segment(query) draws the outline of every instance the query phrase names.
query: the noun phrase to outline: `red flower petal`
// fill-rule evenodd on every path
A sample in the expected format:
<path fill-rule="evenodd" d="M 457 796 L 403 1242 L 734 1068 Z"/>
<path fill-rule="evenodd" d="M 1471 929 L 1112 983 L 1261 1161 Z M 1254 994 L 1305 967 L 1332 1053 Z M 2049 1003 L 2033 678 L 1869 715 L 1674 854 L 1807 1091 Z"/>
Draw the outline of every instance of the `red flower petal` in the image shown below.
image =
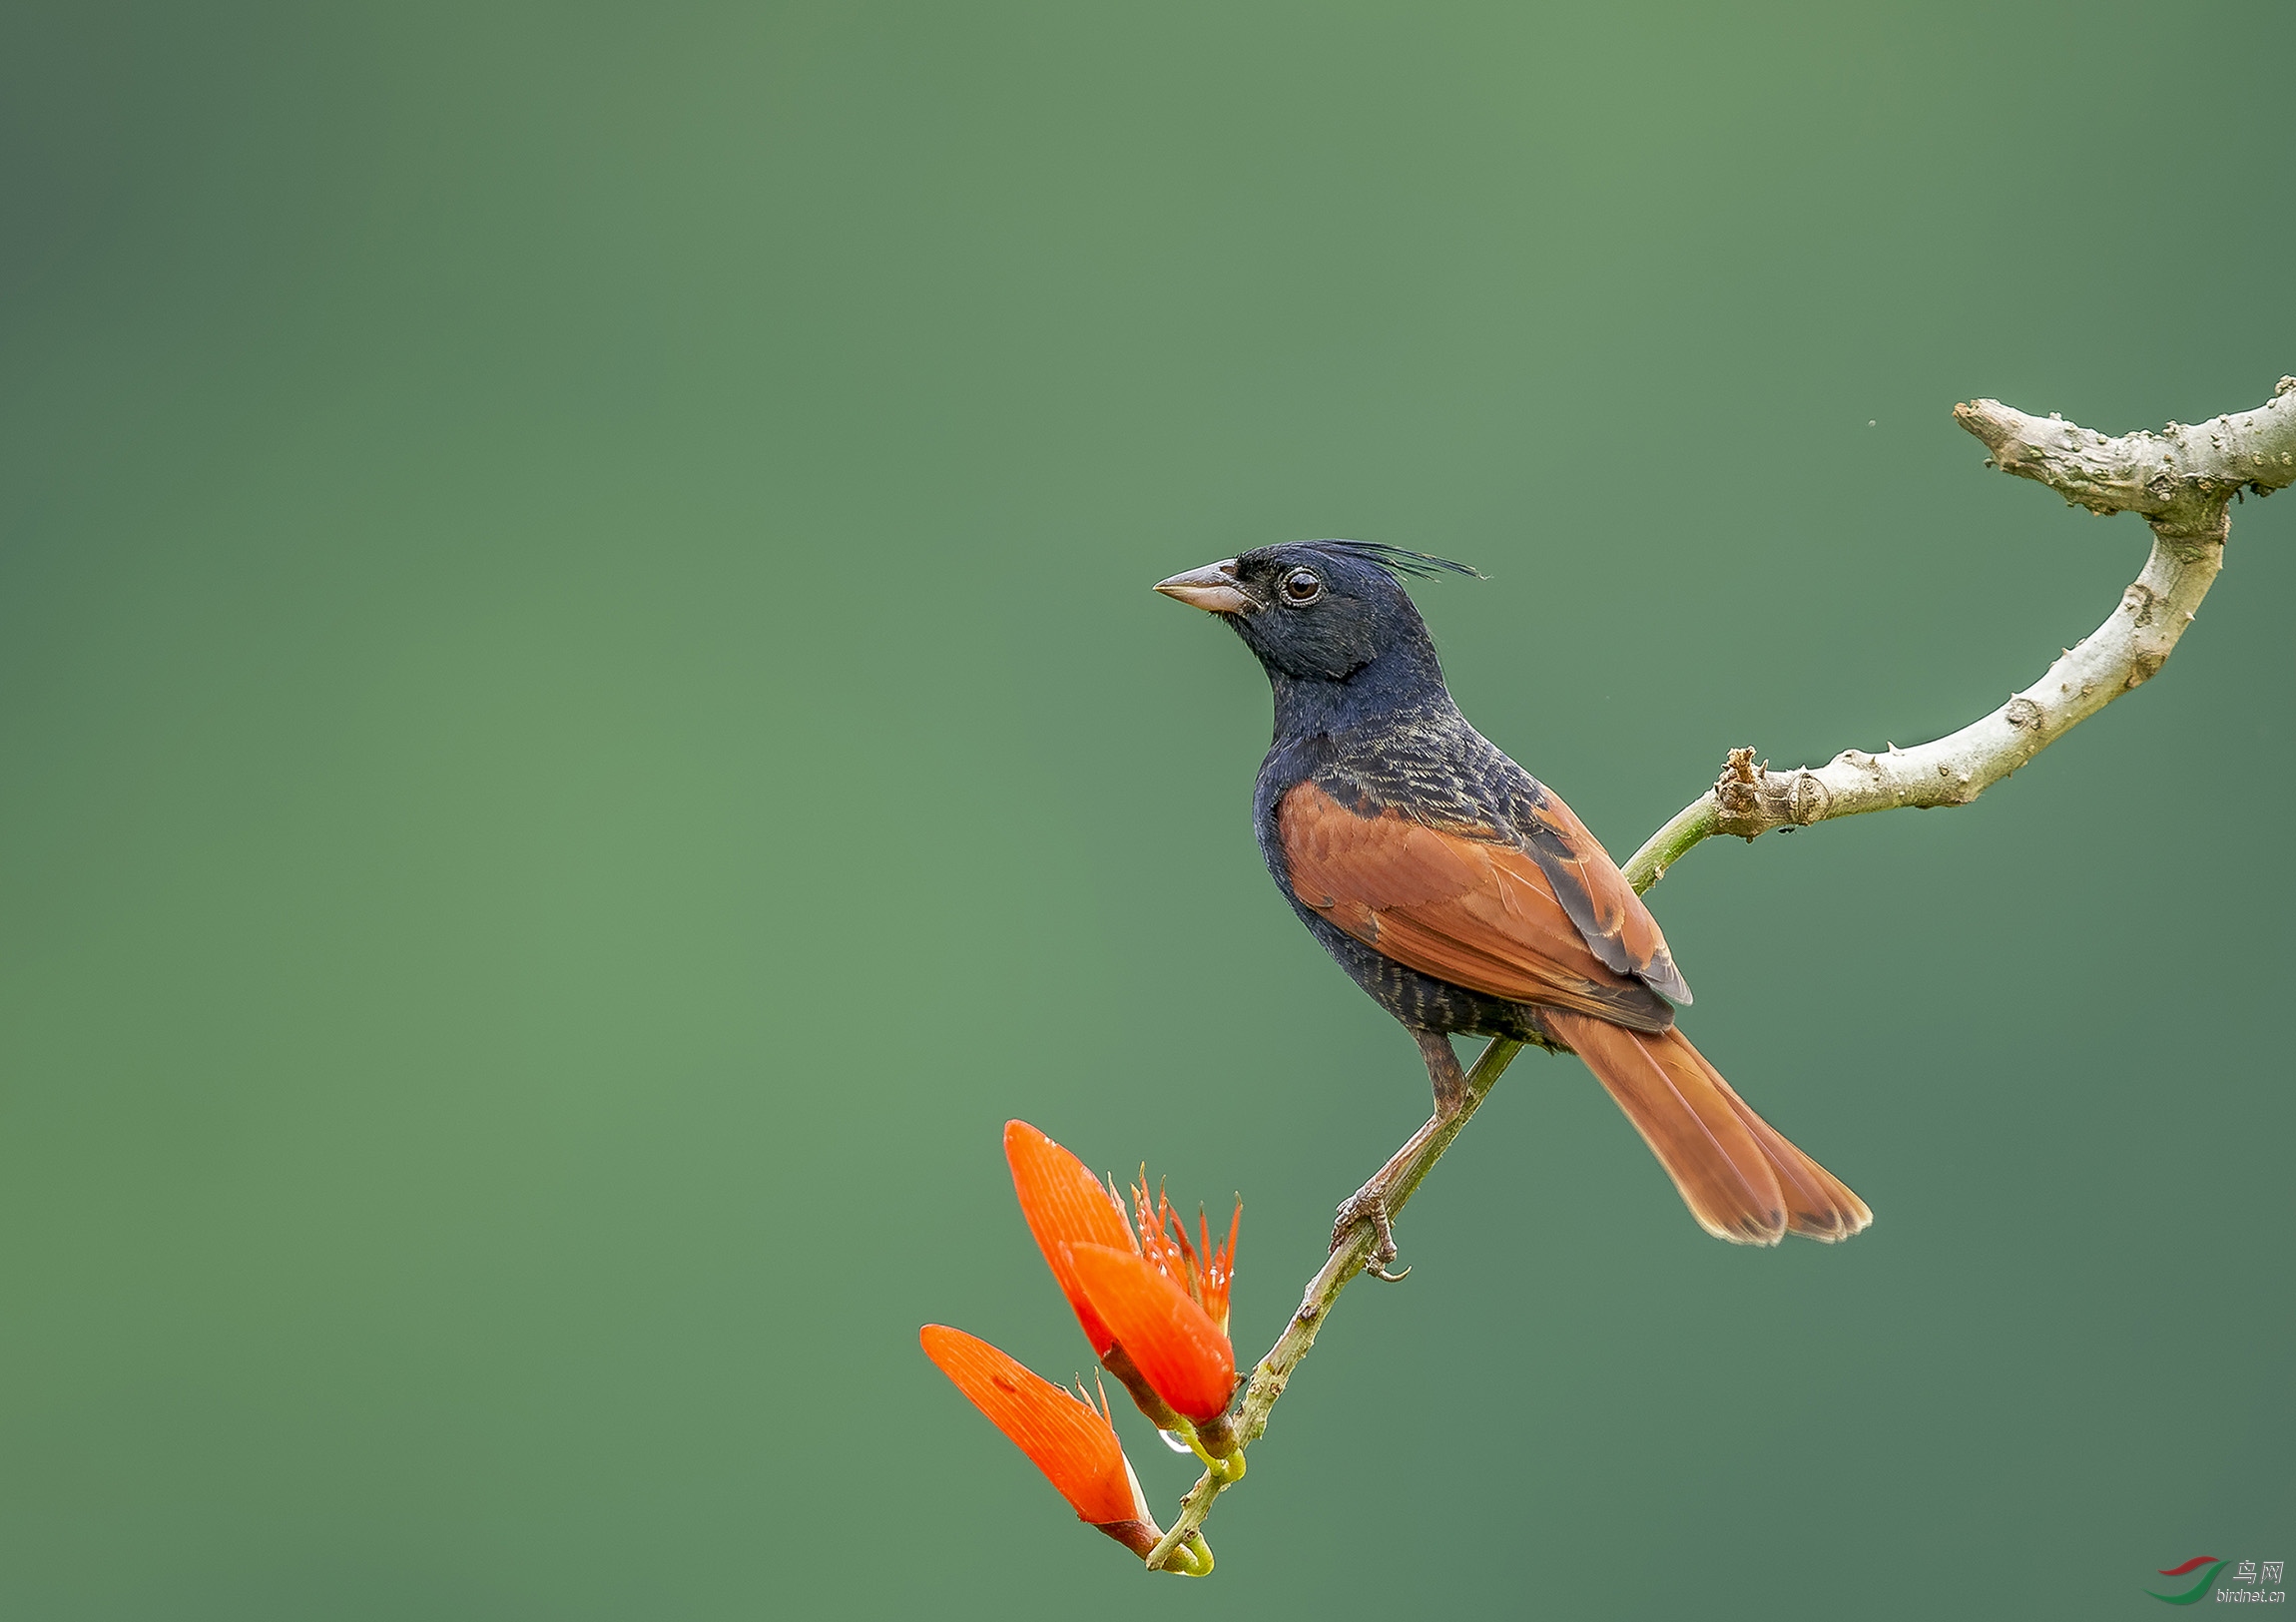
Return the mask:
<path fill-rule="evenodd" d="M 1117 1339 L 1086 1299 L 1064 1250 L 1073 1243 L 1131 1250 L 1134 1241 L 1121 1208 L 1080 1159 L 1024 1121 L 1007 1121 L 1003 1143 L 1024 1218 L 1096 1355 L 1104 1355 Z"/>
<path fill-rule="evenodd" d="M 1087 1244 L 1069 1246 L 1070 1263 L 1090 1302 L 1153 1389 L 1179 1413 L 1201 1424 L 1224 1413 L 1237 1385 L 1233 1350 L 1229 1338 L 1181 1287 L 1130 1249 Z"/>
<path fill-rule="evenodd" d="M 922 1350 L 972 1403 L 1032 1460 L 1084 1521 L 1099 1525 L 1146 1519 L 1148 1514 L 1109 1418 L 1068 1391 L 1041 1378 L 989 1344 L 948 1327 L 933 1325 L 919 1331 Z"/>

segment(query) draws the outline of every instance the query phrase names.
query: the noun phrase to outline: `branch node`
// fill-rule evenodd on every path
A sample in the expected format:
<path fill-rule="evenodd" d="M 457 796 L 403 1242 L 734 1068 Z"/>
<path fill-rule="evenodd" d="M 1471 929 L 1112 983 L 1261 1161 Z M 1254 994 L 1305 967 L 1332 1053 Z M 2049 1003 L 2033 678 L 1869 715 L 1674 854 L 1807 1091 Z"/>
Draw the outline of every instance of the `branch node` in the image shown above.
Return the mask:
<path fill-rule="evenodd" d="M 1712 790 L 1717 808 L 1716 830 L 1751 840 L 1764 830 L 1761 803 L 1761 792 L 1766 771 L 1757 772 L 1752 747 L 1731 749 Z"/>
<path fill-rule="evenodd" d="M 1750 840 L 1765 832 L 1809 825 L 1833 815 L 1833 795 L 1821 777 L 1805 767 L 1784 773 L 1770 771 L 1767 760 L 1756 766 L 1752 748 L 1732 750 L 1711 794 L 1716 805 L 1715 830 Z"/>
<path fill-rule="evenodd" d="M 1831 795 L 1822 780 L 1806 769 L 1799 769 L 1792 775 L 1787 795 L 1787 809 L 1790 818 L 1796 825 L 1807 826 L 1824 819 L 1830 814 Z"/>

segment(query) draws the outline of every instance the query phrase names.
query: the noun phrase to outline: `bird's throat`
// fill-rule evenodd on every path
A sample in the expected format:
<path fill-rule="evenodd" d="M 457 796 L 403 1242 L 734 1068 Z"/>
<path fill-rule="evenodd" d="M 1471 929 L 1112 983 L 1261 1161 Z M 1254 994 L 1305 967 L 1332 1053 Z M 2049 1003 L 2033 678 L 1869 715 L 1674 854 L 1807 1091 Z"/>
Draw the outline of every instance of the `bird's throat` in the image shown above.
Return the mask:
<path fill-rule="evenodd" d="M 1449 708 L 1451 703 L 1432 648 L 1391 650 L 1340 679 L 1294 676 L 1270 665 L 1268 670 L 1274 701 L 1275 736 L 1279 739 L 1341 734 L 1367 724 L 1434 707 Z"/>

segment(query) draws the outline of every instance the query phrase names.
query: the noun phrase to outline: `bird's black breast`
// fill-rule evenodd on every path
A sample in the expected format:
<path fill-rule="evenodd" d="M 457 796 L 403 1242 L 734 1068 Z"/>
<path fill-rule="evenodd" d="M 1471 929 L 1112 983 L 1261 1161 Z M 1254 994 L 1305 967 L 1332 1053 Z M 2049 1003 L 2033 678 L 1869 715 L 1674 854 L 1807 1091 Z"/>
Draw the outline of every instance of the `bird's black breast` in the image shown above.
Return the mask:
<path fill-rule="evenodd" d="M 1255 817 L 1263 848 L 1280 883 L 1287 883 L 1275 827 L 1276 811 L 1285 793 L 1308 781 L 1355 813 L 1369 818 L 1394 810 L 1428 826 L 1471 829 L 1496 841 L 1532 846 L 1546 829 L 1537 812 L 1551 799 L 1546 789 L 1447 706 L 1386 717 L 1343 733 L 1277 742 L 1264 762 L 1255 794 Z"/>

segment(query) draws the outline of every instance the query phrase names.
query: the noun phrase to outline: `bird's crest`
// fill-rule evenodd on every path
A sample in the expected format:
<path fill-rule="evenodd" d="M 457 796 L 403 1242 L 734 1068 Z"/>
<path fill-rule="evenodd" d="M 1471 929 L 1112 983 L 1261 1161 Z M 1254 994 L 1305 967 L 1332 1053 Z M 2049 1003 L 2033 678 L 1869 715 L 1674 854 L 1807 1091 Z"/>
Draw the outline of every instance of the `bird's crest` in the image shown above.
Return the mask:
<path fill-rule="evenodd" d="M 1380 543 L 1341 539 L 1320 539 L 1304 544 L 1371 562 L 1399 578 L 1431 578 L 1443 570 L 1478 579 L 1488 578 L 1472 567 L 1455 561 Z"/>

